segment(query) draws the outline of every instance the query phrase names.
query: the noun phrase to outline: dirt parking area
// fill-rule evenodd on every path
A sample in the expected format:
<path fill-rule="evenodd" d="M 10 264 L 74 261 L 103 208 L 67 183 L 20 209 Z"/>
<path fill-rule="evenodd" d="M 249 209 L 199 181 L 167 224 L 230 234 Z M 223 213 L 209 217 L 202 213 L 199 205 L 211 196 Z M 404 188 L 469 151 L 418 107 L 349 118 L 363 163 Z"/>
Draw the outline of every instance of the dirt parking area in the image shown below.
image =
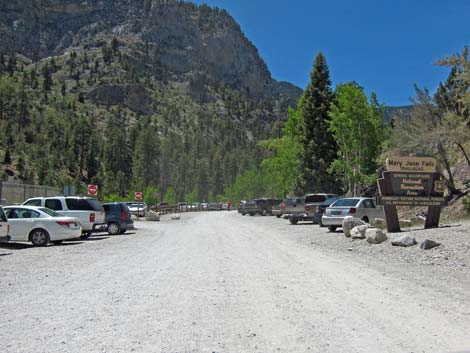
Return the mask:
<path fill-rule="evenodd" d="M 428 238 L 442 242 L 441 247 L 427 251 L 417 248 L 394 248 L 387 242 L 378 246 L 347 239 L 340 233 L 328 233 L 326 229 L 309 224 L 293 226 L 284 220 L 273 217 L 243 217 L 234 212 L 184 213 L 179 221 L 163 217 L 161 222 L 136 222 L 137 230 L 121 236 L 98 235 L 84 241 L 68 242 L 61 246 L 34 248 L 26 244 L 0 244 L 0 352 L 282 352 L 470 352 L 470 278 L 468 272 L 468 223 L 429 231 L 411 230 L 418 240 Z"/>

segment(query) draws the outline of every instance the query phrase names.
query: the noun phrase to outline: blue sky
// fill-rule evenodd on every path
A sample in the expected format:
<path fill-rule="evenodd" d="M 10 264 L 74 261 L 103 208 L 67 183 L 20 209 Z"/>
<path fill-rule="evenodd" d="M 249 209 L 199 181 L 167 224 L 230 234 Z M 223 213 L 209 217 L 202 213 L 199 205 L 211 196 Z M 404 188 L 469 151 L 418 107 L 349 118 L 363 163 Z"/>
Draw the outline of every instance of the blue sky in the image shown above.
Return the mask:
<path fill-rule="evenodd" d="M 326 1 L 304 0 L 195 0 L 196 3 L 204 3 L 226 9 L 240 25 L 246 36 L 255 44 L 275 79 L 293 83 L 304 89 L 307 85 L 314 58 L 319 51 L 323 52 L 329 64 L 333 84 L 355 80 L 369 92 L 375 91 L 381 101 L 390 106 L 406 105 L 410 103 L 409 99 L 414 93 L 414 84 L 427 88 L 434 92 L 439 83 L 447 78 L 448 69 L 434 65 L 436 60 L 461 51 L 464 45 L 470 44 L 470 1 L 466 0 L 374 0 L 332 0 Z"/>

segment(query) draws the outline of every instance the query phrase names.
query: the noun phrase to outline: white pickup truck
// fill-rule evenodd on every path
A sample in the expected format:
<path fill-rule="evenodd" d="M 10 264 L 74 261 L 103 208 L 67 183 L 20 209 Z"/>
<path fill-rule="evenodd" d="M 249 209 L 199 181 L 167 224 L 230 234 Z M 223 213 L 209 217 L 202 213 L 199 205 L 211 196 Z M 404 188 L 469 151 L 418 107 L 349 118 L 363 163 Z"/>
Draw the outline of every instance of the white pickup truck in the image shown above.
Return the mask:
<path fill-rule="evenodd" d="M 88 238 L 92 232 L 106 231 L 107 225 L 105 218 L 105 211 L 99 202 L 95 199 L 86 197 L 66 196 L 57 196 L 55 197 L 39 197 L 26 200 L 22 205 L 33 206 L 37 206 L 46 207 L 55 211 L 65 216 L 74 217 L 78 219 L 82 228 L 82 239 Z"/>
<path fill-rule="evenodd" d="M 372 221 L 376 218 L 385 218 L 384 211 L 382 206 L 377 206 L 373 198 L 358 197 L 356 198 L 347 198 L 339 199 L 336 201 L 323 211 L 322 220 L 322 224 L 328 227 L 330 232 L 334 232 L 338 227 L 342 227 L 342 223 L 345 217 L 352 216 L 360 219 L 368 223 Z"/>

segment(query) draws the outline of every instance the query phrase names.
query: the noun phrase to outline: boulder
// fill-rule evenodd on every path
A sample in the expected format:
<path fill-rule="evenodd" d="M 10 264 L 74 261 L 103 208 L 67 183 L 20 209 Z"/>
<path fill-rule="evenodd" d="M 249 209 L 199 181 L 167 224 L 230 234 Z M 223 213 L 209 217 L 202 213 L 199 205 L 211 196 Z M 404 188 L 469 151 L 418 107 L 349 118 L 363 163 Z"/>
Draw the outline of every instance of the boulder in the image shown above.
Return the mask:
<path fill-rule="evenodd" d="M 392 245 L 395 246 L 408 247 L 416 245 L 417 243 L 415 238 L 409 235 L 406 235 L 399 237 L 391 241 Z"/>
<path fill-rule="evenodd" d="M 351 235 L 351 233 L 350 233 L 353 228 L 357 226 L 364 225 L 365 223 L 361 220 L 357 218 L 350 216 L 346 216 L 348 217 L 345 217 L 342 223 L 342 226 L 344 234 L 346 237 L 350 237 Z"/>
<path fill-rule="evenodd" d="M 420 248 L 424 250 L 426 250 L 434 248 L 439 246 L 441 244 L 432 240 L 426 239 L 420 244 Z"/>
<path fill-rule="evenodd" d="M 350 232 L 352 240 L 353 239 L 364 239 L 366 236 L 366 231 L 369 227 L 369 225 L 361 225 L 354 227 Z"/>
<path fill-rule="evenodd" d="M 407 227 L 411 227 L 412 225 L 412 221 L 410 220 L 399 220 L 399 222 L 400 226 L 405 228 Z"/>
<path fill-rule="evenodd" d="M 368 243 L 373 244 L 379 244 L 387 240 L 387 236 L 383 230 L 376 228 L 368 228 L 365 233 L 365 237 L 366 237 Z"/>
<path fill-rule="evenodd" d="M 380 218 L 375 218 L 373 223 L 376 228 L 383 229 L 386 227 L 386 223 L 384 219 Z"/>
<path fill-rule="evenodd" d="M 160 217 L 159 214 L 154 211 L 150 210 L 146 213 L 146 217 L 147 221 L 160 221 Z"/>
<path fill-rule="evenodd" d="M 171 218 L 173 220 L 180 220 L 180 215 L 172 215 Z"/>

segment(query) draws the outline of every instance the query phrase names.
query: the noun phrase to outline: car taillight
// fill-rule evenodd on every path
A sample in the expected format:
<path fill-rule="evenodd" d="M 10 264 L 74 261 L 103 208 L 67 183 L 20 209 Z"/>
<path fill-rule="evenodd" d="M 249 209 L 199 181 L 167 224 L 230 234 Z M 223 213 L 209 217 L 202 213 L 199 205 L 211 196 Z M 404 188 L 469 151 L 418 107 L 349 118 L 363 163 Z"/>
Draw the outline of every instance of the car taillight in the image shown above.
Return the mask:
<path fill-rule="evenodd" d="M 127 215 L 126 212 L 121 212 L 121 220 L 125 221 L 127 219 Z"/>
<path fill-rule="evenodd" d="M 56 223 L 61 226 L 67 227 L 75 225 L 75 222 L 67 221 L 57 221 Z"/>
<path fill-rule="evenodd" d="M 356 213 L 356 208 L 350 208 L 349 213 L 349 214 L 353 214 Z"/>
<path fill-rule="evenodd" d="M 95 222 L 95 214 L 94 213 L 90 213 L 90 217 L 89 218 L 91 223 Z"/>
<path fill-rule="evenodd" d="M 10 226 L 8 223 L 7 228 L 7 233 L 9 236 L 10 230 Z"/>

